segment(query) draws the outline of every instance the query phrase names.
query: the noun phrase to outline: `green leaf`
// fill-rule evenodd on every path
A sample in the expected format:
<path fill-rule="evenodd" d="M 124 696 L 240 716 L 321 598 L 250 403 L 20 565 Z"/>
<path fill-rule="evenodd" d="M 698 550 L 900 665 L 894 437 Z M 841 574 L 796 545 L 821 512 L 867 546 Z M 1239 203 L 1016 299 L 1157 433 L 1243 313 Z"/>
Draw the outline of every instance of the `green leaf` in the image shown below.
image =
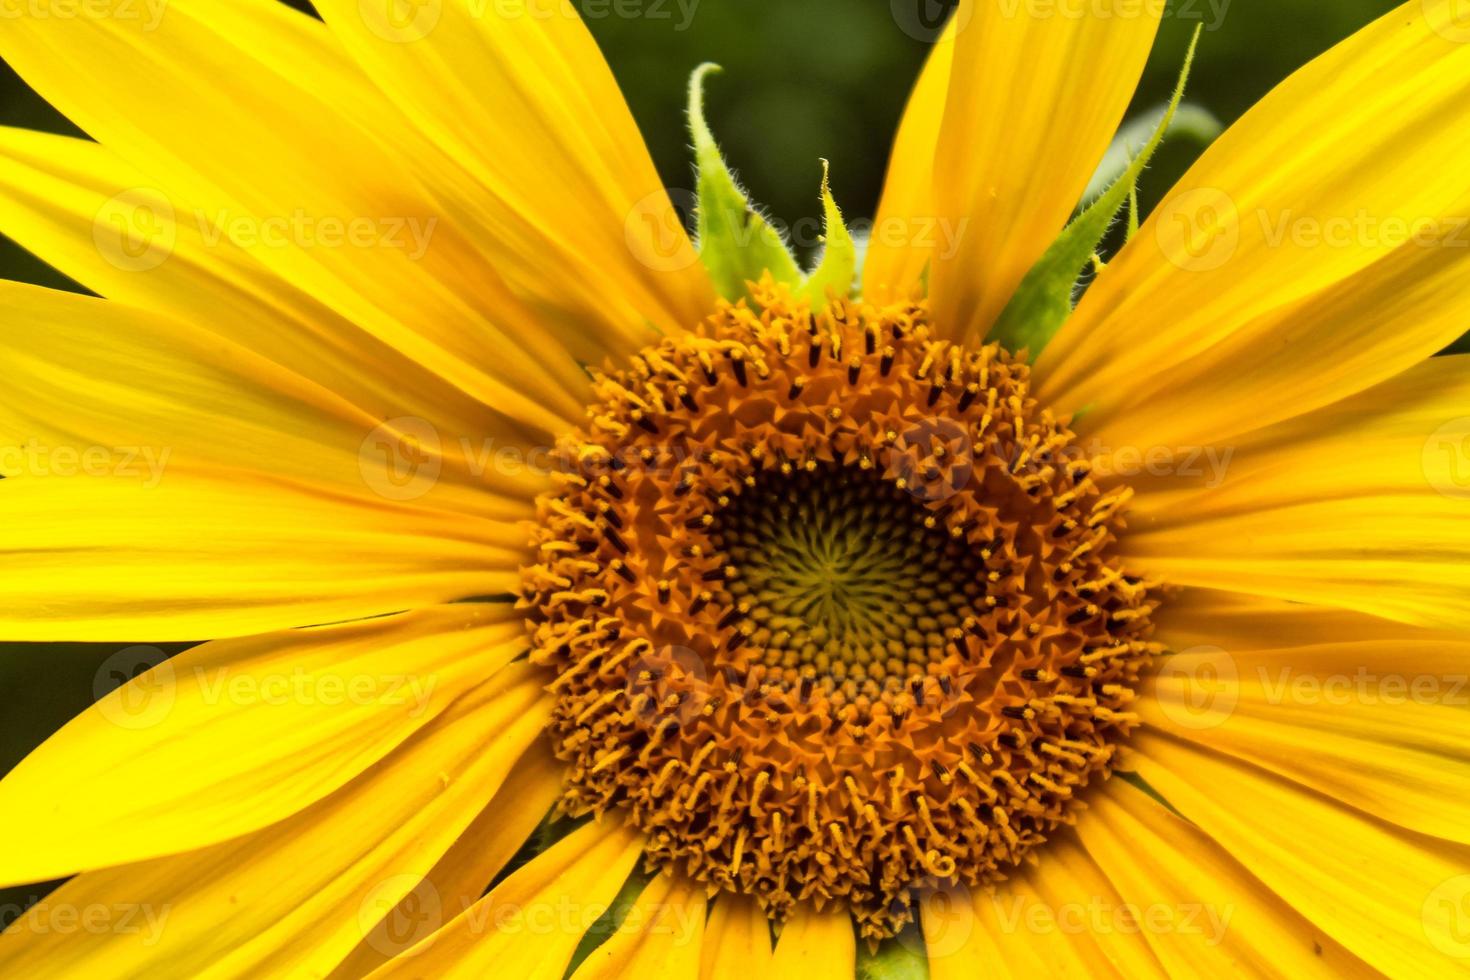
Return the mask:
<path fill-rule="evenodd" d="M 1121 780 L 1137 788 L 1178 817 L 1187 820 L 1181 812 L 1150 783 L 1139 774 L 1131 771 L 1118 771 L 1113 774 Z"/>
<path fill-rule="evenodd" d="M 912 924 L 897 936 L 883 941 L 875 952 L 869 952 L 866 944 L 859 945 L 856 975 L 859 980 L 928 980 L 929 975 L 927 958 L 923 937 L 919 929 Z"/>
<path fill-rule="evenodd" d="M 1122 175 L 1069 225 L 1025 277 L 989 335 L 1013 352 L 1028 348 L 1033 358 L 1040 353 L 1072 313 L 1072 303 L 1077 281 L 1124 204 L 1135 191 L 1138 178 L 1167 133 L 1182 99 L 1201 31 L 1196 28 L 1176 88 L 1165 113 L 1148 142 Z"/>
<path fill-rule="evenodd" d="M 757 212 L 746 193 L 740 187 L 719 150 L 705 117 L 703 102 L 704 78 L 721 70 L 717 65 L 707 63 L 696 69 L 690 80 L 688 113 L 697 166 L 697 228 L 700 256 L 721 296 L 733 301 L 747 295 L 747 282 L 758 281 L 768 270 L 776 281 L 795 287 L 802 282 L 801 270 L 779 233 Z"/>
<path fill-rule="evenodd" d="M 825 248 L 821 262 L 798 293 L 810 301 L 813 310 L 820 311 L 827 307 L 831 295 L 845 297 L 851 294 L 857 270 L 857 248 L 848 231 L 830 190 L 830 165 L 823 159 L 823 176 L 821 192 L 826 226 Z"/>
<path fill-rule="evenodd" d="M 652 876 L 635 869 L 622 887 L 605 913 L 596 920 L 583 937 L 573 955 L 564 975 L 564 980 L 572 975 L 588 956 L 611 937 L 623 923 Z"/>

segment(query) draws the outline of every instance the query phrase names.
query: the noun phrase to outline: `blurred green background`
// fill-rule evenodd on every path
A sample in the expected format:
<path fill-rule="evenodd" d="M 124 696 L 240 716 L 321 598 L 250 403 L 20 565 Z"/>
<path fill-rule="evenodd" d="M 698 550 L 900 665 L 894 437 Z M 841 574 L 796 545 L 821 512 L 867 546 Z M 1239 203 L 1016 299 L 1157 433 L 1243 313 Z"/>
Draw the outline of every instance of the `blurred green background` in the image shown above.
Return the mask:
<path fill-rule="evenodd" d="M 709 60 L 723 64 L 726 73 L 710 82 L 709 117 L 748 188 L 775 216 L 788 222 L 818 214 L 819 157 L 832 160 L 834 190 L 840 205 L 853 217 L 872 216 L 880 190 L 891 137 L 943 5 L 931 0 L 580 0 L 622 84 L 668 185 L 690 187 L 691 171 L 682 117 L 686 76 L 698 63 Z M 1384 0 L 1174 0 L 1134 108 L 1139 112 L 1164 101 L 1177 76 L 1189 35 L 1199 23 L 1205 27 L 1188 99 L 1229 122 L 1298 66 L 1397 4 Z M 0 773 L 107 687 L 96 682 L 98 667 L 116 648 L 108 646 L 0 644 Z M 74 131 L 6 68 L 0 71 L 0 123 L 64 132 Z M 1157 200 L 1198 151 L 1198 147 L 1178 142 L 1166 147 L 1144 179 L 1144 201 Z M 60 286 L 66 282 L 6 240 L 0 240 L 0 276 Z M 44 889 L 31 888 L 0 893 L 0 924 L 13 915 L 17 904 Z"/>

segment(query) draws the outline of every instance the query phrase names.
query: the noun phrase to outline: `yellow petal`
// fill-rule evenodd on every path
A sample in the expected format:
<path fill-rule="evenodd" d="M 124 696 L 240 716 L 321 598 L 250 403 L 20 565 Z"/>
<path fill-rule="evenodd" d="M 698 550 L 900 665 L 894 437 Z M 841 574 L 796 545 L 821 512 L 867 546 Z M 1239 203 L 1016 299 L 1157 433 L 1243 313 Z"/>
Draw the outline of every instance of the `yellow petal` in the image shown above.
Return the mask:
<path fill-rule="evenodd" d="M 450 169 L 440 153 L 408 124 L 344 55 L 322 24 L 277 4 L 178 0 L 160 18 L 54 17 L 35 10 L 9 20 L 0 42 L 0 55 L 47 100 L 122 159 L 151 176 L 149 188 L 216 237 L 232 240 L 277 274 L 452 383 L 515 417 L 555 433 L 579 415 L 587 380 L 578 360 L 598 360 L 609 348 L 576 324 L 563 331 L 554 316 L 533 314 L 498 276 L 467 228 L 448 184 L 426 186 Z"/>
<path fill-rule="evenodd" d="M 706 928 L 699 980 L 748 980 L 765 975 L 769 970 L 773 955 L 769 918 L 754 899 L 741 895 L 722 892 L 714 901 Z"/>
<path fill-rule="evenodd" d="M 1114 446 L 1174 445 L 1177 440 L 1207 441 L 1313 409 L 1382 381 L 1445 346 L 1465 328 L 1463 283 L 1470 258 L 1470 193 L 1450 162 L 1470 155 L 1470 127 L 1464 125 L 1464 89 L 1470 81 L 1470 48 L 1453 39 L 1454 4 L 1441 0 L 1407 3 L 1293 75 L 1212 145 L 1086 293 L 1071 320 L 1037 363 L 1038 395 L 1062 410 L 1090 409 L 1082 424 Z"/>
<path fill-rule="evenodd" d="M 1192 647 L 1216 645 L 1234 651 L 1252 652 L 1302 646 L 1339 639 L 1363 641 L 1390 641 L 1407 633 L 1402 624 L 1328 606 L 1311 605 L 1235 592 L 1190 588 L 1170 596 L 1154 615 L 1159 637 L 1170 650 L 1181 651 Z"/>
<path fill-rule="evenodd" d="M 1470 637 L 1462 632 L 1438 634 L 1345 612 L 1313 617 L 1315 633 L 1305 636 L 1277 633 L 1286 611 L 1303 608 L 1282 603 L 1280 611 L 1263 604 L 1253 615 L 1240 608 L 1232 621 L 1197 612 L 1200 641 L 1180 646 L 1177 631 L 1162 625 L 1159 637 L 1178 651 L 1166 658 L 1135 709 L 1150 726 L 1267 769 L 1400 826 L 1463 843 L 1470 841 L 1470 731 L 1464 722 L 1470 691 L 1464 667 L 1470 662 Z"/>
<path fill-rule="evenodd" d="M 1113 779 L 1101 793 L 1090 796 L 1088 809 L 1077 823 L 1077 833 L 1091 858 L 1106 875 L 1125 904 L 1133 910 L 1138 931 L 1172 977 L 1240 975 L 1253 976 L 1332 977 L 1373 975 L 1367 967 L 1266 888 L 1206 835 L 1121 779 Z"/>
<path fill-rule="evenodd" d="M 268 477 L 204 476 L 163 467 L 156 481 L 143 462 L 138 475 L 0 479 L 0 507 L 10 523 L 2 547 L 7 574 L 0 586 L 0 634 L 16 640 L 162 641 L 228 637 L 362 618 L 466 598 L 504 593 L 516 588 L 525 532 L 514 524 L 303 489 Z"/>
<path fill-rule="evenodd" d="M 711 284 L 657 174 L 614 77 L 573 6 L 560 0 L 501 0 L 492 7 L 469 0 L 453 0 L 420 7 L 411 18 L 394 18 L 383 5 L 350 0 L 326 0 L 317 8 L 368 77 L 452 160 L 461 164 L 480 192 L 462 203 L 488 232 L 484 247 L 495 268 L 538 309 L 552 310 L 558 321 L 587 324 L 586 330 L 623 337 L 632 349 L 650 342 L 649 322 L 665 332 L 691 328 L 709 313 L 715 296 Z"/>
<path fill-rule="evenodd" d="M 192 352 L 246 348 L 277 366 L 278 372 L 299 374 L 352 406 L 376 425 L 386 420 L 420 419 L 439 429 L 440 452 L 449 457 L 465 443 L 479 449 L 493 436 L 496 448 L 519 445 L 517 422 L 465 393 L 272 272 L 184 206 L 152 188 L 155 181 L 101 145 L 86 140 L 0 127 L 0 227 L 19 244 L 98 294 L 129 305 L 165 314 L 175 325 L 169 347 L 184 346 Z M 516 488 L 528 482 L 508 467 L 480 465 L 475 471 L 483 484 Z M 134 339 L 113 327 L 96 342 L 124 346 Z M 93 307 L 79 330 L 101 317 Z"/>
<path fill-rule="evenodd" d="M 882 194 L 869 242 L 862 277 L 864 296 L 879 302 L 902 300 L 920 282 L 942 237 L 935 209 L 932 168 L 949 87 L 954 51 L 954 25 L 952 21 L 932 50 L 906 108 L 895 139 Z M 946 237 L 945 248 L 954 247 Z"/>
<path fill-rule="evenodd" d="M 1080 6 L 963 0 L 955 14 L 955 53 L 933 169 L 934 201 L 944 240 L 934 251 L 930 283 L 935 322 L 950 336 L 972 340 L 984 336 L 1020 282 L 1066 224 L 1122 120 L 1153 43 L 1163 5 L 1111 0 Z"/>
<path fill-rule="evenodd" d="M 1000 978 L 1010 978 L 1035 969 L 1035 963 L 1029 956 L 1022 962 L 1008 962 L 994 935 L 980 924 L 973 896 L 965 888 L 930 892 L 920 896 L 919 921 L 924 936 L 930 980 L 969 980 L 984 975 Z"/>
<path fill-rule="evenodd" d="M 856 968 L 856 943 L 852 919 L 845 908 L 837 908 L 824 912 L 798 907 L 782 928 L 776 944 L 771 965 L 771 976 L 781 980 L 851 980 Z"/>
<path fill-rule="evenodd" d="M 528 977 L 561 977 L 584 933 L 608 908 L 632 870 L 644 846 L 641 834 L 612 818 L 603 824 L 591 823 L 574 832 L 500 883 L 485 897 L 424 940 L 371 975 L 373 979 L 398 978 L 409 980 L 480 978 L 487 976 Z"/>
<path fill-rule="evenodd" d="M 525 695 L 539 691 L 540 676 L 527 667 L 521 687 L 506 697 L 473 692 L 360 778 L 301 814 L 244 838 L 197 851 L 80 875 L 50 895 L 0 938 L 0 970 L 8 975 L 34 977 L 125 976 L 325 976 L 360 942 L 382 915 L 418 885 L 495 793 L 508 770 L 549 719 L 549 700 L 527 711 Z M 102 927 L 81 928 L 68 915 L 104 916 Z"/>
<path fill-rule="evenodd" d="M 1143 733 L 1134 738 L 1135 751 L 1129 757 L 1137 772 L 1190 822 L 1215 841 L 1300 915 L 1369 965 L 1390 975 L 1441 976 L 1463 968 L 1467 951 L 1459 909 L 1469 889 L 1470 849 L 1402 831 L 1259 769 L 1157 734 Z"/>
<path fill-rule="evenodd" d="M 1470 459 L 1465 453 L 1470 424 L 1464 409 L 1470 398 L 1470 357 L 1433 358 L 1393 380 L 1310 415 L 1279 424 L 1234 443 L 1222 476 L 1184 478 L 1184 490 L 1160 490 L 1171 478 L 1159 477 L 1136 502 L 1122 549 L 1137 566 L 1177 584 L 1242 592 L 1351 609 L 1416 625 L 1455 627 L 1470 621 L 1470 523 L 1463 518 L 1470 489 Z"/>
<path fill-rule="evenodd" d="M 27 844 L 0 860 L 0 884 L 45 881 L 89 870 L 186 851 L 239 836 L 295 814 L 335 790 L 385 756 L 468 689 L 492 675 L 524 650 L 523 625 L 511 605 L 476 604 L 441 608 L 360 623 L 205 643 L 166 661 L 140 647 L 116 655 L 114 669 L 125 677 L 142 663 L 157 665 L 108 694 L 58 732 L 0 781 L 0 803 Z"/>
<path fill-rule="evenodd" d="M 566 769 L 554 757 L 543 739 L 533 744 L 511 770 L 494 798 L 421 882 L 381 918 L 352 953 L 332 974 L 333 980 L 363 977 L 409 948 L 440 923 L 470 908 L 485 892 L 490 883 L 531 836 L 559 796 Z M 438 909 L 438 914 L 426 918 L 426 912 Z"/>
<path fill-rule="evenodd" d="M 665 872 L 651 880 L 630 908 L 625 919 L 607 940 L 593 951 L 573 974 L 574 980 L 617 980 L 624 977 L 656 976 L 670 980 L 698 980 L 706 912 L 706 902 L 702 886 Z"/>
<path fill-rule="evenodd" d="M 1045 842 L 1037 864 L 1018 869 L 1009 881 L 972 895 L 962 887 L 930 896 L 922 907 L 931 978 L 949 980 L 986 975 L 1021 978 L 1033 976 L 1142 978 L 1167 976 L 1132 920 L 1133 913 L 1068 830 Z"/>
<path fill-rule="evenodd" d="M 162 480 L 170 467 L 287 476 L 311 487 L 388 502 L 402 500 L 510 520 L 529 518 L 532 498 L 547 482 L 526 467 L 515 473 L 462 451 L 464 443 L 423 420 L 387 424 L 298 373 L 229 340 L 201 331 L 161 314 L 141 311 L 117 303 L 15 283 L 0 282 L 0 306 L 6 310 L 0 340 L 7 352 L 11 398 L 0 411 L 0 474 L 31 477 L 141 475 L 145 481 Z M 417 436 L 412 457 L 401 441 Z"/>

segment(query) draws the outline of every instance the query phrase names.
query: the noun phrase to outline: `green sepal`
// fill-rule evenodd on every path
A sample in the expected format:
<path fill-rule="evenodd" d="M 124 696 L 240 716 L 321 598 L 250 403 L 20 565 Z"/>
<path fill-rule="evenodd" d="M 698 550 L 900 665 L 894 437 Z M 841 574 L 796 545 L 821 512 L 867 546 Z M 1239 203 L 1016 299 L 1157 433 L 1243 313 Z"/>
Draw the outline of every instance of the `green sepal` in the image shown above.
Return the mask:
<path fill-rule="evenodd" d="M 1123 125 L 1110 145 L 1083 194 L 1078 208 L 1085 208 L 1103 194 L 1129 168 L 1137 148 L 1148 140 L 1169 108 L 1166 104 L 1138 114 Z M 1223 124 L 1213 113 L 1200 105 L 1184 102 L 1179 104 L 1168 126 L 1165 139 L 1169 141 L 1184 140 L 1206 147 L 1223 132 Z"/>
<path fill-rule="evenodd" d="M 929 980 L 928 961 L 922 934 L 916 925 L 911 924 L 898 936 L 882 941 L 876 951 L 870 951 L 865 944 L 859 943 L 856 974 L 857 980 Z"/>
<path fill-rule="evenodd" d="M 1118 771 L 1113 774 L 1121 780 L 1133 786 L 1144 793 L 1176 816 L 1187 820 L 1181 812 L 1149 782 L 1138 773 L 1130 771 Z"/>
<path fill-rule="evenodd" d="M 821 262 L 808 278 L 799 291 L 799 295 L 809 300 L 813 310 L 819 312 L 827 308 L 831 296 L 845 298 L 851 294 L 857 271 L 857 251 L 855 242 L 848 231 L 830 190 L 830 164 L 823 159 L 822 197 L 825 225 L 825 247 Z"/>
<path fill-rule="evenodd" d="M 719 294 L 731 302 L 747 295 L 747 282 L 759 281 L 767 270 L 776 281 L 796 288 L 803 281 L 800 267 L 779 233 L 757 211 L 744 191 L 740 187 L 719 150 L 705 117 L 703 101 L 704 78 L 721 70 L 718 65 L 707 63 L 696 69 L 690 79 L 688 114 L 697 167 L 697 235 L 700 256 Z"/>
<path fill-rule="evenodd" d="M 1120 177 L 1063 231 L 1043 256 L 1027 274 L 988 336 L 1010 351 L 1029 350 L 1033 358 L 1040 354 L 1071 314 L 1077 281 L 1120 211 L 1136 190 L 1136 182 L 1168 131 L 1182 98 L 1200 35 L 1198 28 L 1190 44 L 1176 88 L 1166 111 L 1146 145 Z"/>
<path fill-rule="evenodd" d="M 565 972 L 563 980 L 570 977 L 593 952 L 617 932 L 627 918 L 642 892 L 653 877 L 641 870 L 635 870 L 624 883 L 619 892 L 607 909 L 587 930 L 574 953 Z"/>

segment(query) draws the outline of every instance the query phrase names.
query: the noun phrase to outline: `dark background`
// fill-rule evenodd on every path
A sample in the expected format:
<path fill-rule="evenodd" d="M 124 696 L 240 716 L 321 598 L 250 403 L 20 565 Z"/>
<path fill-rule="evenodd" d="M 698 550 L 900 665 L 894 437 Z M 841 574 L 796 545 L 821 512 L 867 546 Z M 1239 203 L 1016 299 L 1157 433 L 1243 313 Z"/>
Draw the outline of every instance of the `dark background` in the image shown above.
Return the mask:
<path fill-rule="evenodd" d="M 932 0 L 681 0 L 628 0 L 621 7 L 604 0 L 581 0 L 590 22 L 625 90 L 667 185 L 688 188 L 691 170 L 682 118 L 687 75 L 700 61 L 718 61 L 726 70 L 709 84 L 709 119 L 745 183 L 758 201 L 787 222 L 818 214 L 819 157 L 830 158 L 836 199 L 850 216 L 871 216 L 879 194 L 891 136 L 928 47 L 919 37 L 941 4 Z M 1175 82 L 1190 32 L 1203 21 L 1205 28 L 1188 97 L 1228 123 L 1291 71 L 1396 4 L 1387 0 L 1174 0 L 1134 108 L 1141 112 L 1163 101 Z M 94 698 L 98 665 L 116 649 L 110 646 L 0 644 L 0 773 L 7 771 L 31 748 Z M 75 131 L 0 64 L 0 123 L 65 132 Z M 1197 152 L 1199 147 L 1179 142 L 1163 150 L 1142 184 L 1145 203 L 1159 198 Z M 0 237 L 0 277 L 65 286 L 61 278 Z M 0 893 L 0 925 L 9 918 L 4 907 L 40 891 L 33 888 Z M 618 10 L 642 10 L 642 16 L 618 18 Z"/>

